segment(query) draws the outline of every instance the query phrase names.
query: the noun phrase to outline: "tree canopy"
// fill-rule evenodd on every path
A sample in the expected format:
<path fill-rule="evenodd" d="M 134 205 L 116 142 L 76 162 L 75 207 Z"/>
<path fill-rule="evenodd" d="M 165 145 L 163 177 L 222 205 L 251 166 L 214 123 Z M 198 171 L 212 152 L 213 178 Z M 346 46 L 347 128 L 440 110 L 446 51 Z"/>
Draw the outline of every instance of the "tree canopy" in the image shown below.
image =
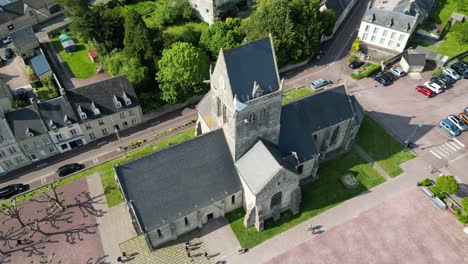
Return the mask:
<path fill-rule="evenodd" d="M 245 28 L 248 40 L 253 41 L 266 37 L 270 32 L 273 36 L 274 43 L 278 64 L 282 66 L 288 63 L 295 62 L 305 59 L 314 54 L 319 44 L 320 37 L 325 31 L 328 24 L 328 13 L 324 15 L 319 11 L 320 5 L 318 0 L 262 0 L 257 3 L 257 7 L 254 13 L 246 23 Z"/>
<path fill-rule="evenodd" d="M 444 193 L 453 194 L 457 193 L 459 189 L 459 185 L 457 181 L 455 180 L 453 176 L 439 176 L 436 180 L 436 184 L 438 185 L 440 190 Z"/>
<path fill-rule="evenodd" d="M 148 82 L 149 81 L 148 72 L 149 72 L 148 67 L 144 66 L 137 58 L 129 58 L 122 52 L 113 52 L 108 56 L 106 57 L 104 62 L 105 68 L 112 76 L 116 76 L 126 74 L 128 79 L 137 91 L 141 91 Z"/>
<path fill-rule="evenodd" d="M 240 31 L 240 26 L 241 22 L 240 18 L 227 18 L 225 22 L 217 22 L 213 24 L 208 28 L 204 30 L 200 38 L 200 47 L 206 51 L 210 54 L 211 58 L 216 58 L 221 48 L 226 49 L 230 49 L 239 46 L 242 42 L 244 36 Z"/>
<path fill-rule="evenodd" d="M 164 50 L 162 57 L 158 62 L 159 70 L 156 78 L 160 85 L 162 99 L 170 103 L 175 103 L 202 90 L 207 86 L 202 82 L 209 77 L 209 58 L 202 50 L 193 46 L 192 44 L 183 42 L 177 42 L 169 49 Z"/>
<path fill-rule="evenodd" d="M 463 22 L 465 23 L 460 22 L 456 22 L 452 28 L 453 29 L 451 29 L 455 36 L 455 38 L 460 45 L 468 45 L 468 22 Z"/>
<path fill-rule="evenodd" d="M 157 36 L 155 39 L 155 34 L 157 33 L 147 27 L 140 14 L 138 14 L 134 9 L 130 9 L 127 14 L 125 18 L 124 29 L 125 27 L 124 46 L 124 52 L 127 56 L 138 59 L 146 63 L 156 60 L 156 51 L 159 50 L 157 40 Z"/>

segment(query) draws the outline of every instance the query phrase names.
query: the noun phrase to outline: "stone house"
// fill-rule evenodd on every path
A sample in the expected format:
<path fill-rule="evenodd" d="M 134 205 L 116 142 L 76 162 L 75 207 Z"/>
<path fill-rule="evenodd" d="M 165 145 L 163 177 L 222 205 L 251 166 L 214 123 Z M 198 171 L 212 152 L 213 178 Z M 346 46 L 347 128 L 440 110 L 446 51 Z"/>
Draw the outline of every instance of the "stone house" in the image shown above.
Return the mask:
<path fill-rule="evenodd" d="M 10 32 L 23 27 L 36 25 L 62 13 L 61 8 L 54 0 L 0 0 L 0 37 L 4 37 L 8 36 Z"/>
<path fill-rule="evenodd" d="M 0 176 L 19 167 L 23 166 L 24 163 L 30 163 L 21 151 L 11 130 L 9 126 L 2 106 L 0 106 Z"/>
<path fill-rule="evenodd" d="M 245 2 L 247 0 L 188 0 L 190 4 L 195 11 L 198 17 L 202 20 L 206 22 L 211 25 L 215 22 L 220 14 L 220 7 L 228 3 L 237 4 L 241 2 Z"/>
<path fill-rule="evenodd" d="M 15 160 L 19 167 L 24 166 L 32 162 L 35 162 L 54 155 L 58 153 L 57 149 L 50 137 L 47 128 L 43 122 L 36 105 L 35 104 L 5 113 L 6 118 L 18 145 L 21 151 L 28 159 L 23 160 L 19 157 Z"/>
<path fill-rule="evenodd" d="M 10 32 L 10 36 L 15 47 L 16 53 L 20 55 L 24 59 L 36 56 L 35 49 L 41 47 L 37 38 L 31 25 L 25 27 L 21 28 L 14 31 Z"/>
<path fill-rule="evenodd" d="M 87 143 L 84 138 L 83 134 L 75 114 L 69 103 L 68 103 L 63 96 L 38 103 L 38 109 L 45 125 L 47 126 L 49 135 L 53 142 L 57 147 L 58 151 L 61 153 L 69 151 Z"/>
<path fill-rule="evenodd" d="M 84 142 L 90 142 L 109 135 L 113 133 L 116 129 L 119 131 L 132 127 L 142 122 L 142 113 L 139 101 L 133 88 L 125 76 L 119 76 L 66 91 L 66 97 L 70 103 L 76 115 L 84 136 Z"/>
<path fill-rule="evenodd" d="M 144 235 L 150 248 L 154 249 L 160 245 L 202 225 L 211 218 L 222 217 L 226 212 L 242 206 L 246 212 L 244 223 L 245 227 L 254 226 L 260 231 L 264 229 L 264 221 L 270 218 L 278 219 L 281 213 L 287 210 L 298 214 L 301 200 L 300 181 L 316 178 L 319 162 L 348 151 L 363 119 L 363 112 L 356 100 L 347 94 L 343 84 L 289 104 L 282 106 L 283 84 L 279 77 L 271 36 L 233 49 L 220 51 L 215 67 L 210 72 L 210 90 L 197 106 L 198 118 L 196 125 L 196 138 L 134 161 L 115 167 L 116 177 L 138 232 Z"/>

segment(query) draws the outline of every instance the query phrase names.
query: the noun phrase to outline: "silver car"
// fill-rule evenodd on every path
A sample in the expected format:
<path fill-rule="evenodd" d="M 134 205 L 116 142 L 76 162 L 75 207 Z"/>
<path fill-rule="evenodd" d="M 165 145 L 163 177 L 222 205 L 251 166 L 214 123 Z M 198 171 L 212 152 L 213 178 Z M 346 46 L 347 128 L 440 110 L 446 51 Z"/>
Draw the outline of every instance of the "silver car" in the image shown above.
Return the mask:
<path fill-rule="evenodd" d="M 317 79 L 311 82 L 311 88 L 315 91 L 321 90 L 322 89 L 326 86 L 332 84 L 333 84 L 333 82 L 329 80 L 324 78 L 319 78 L 321 79 Z"/>
<path fill-rule="evenodd" d="M 456 115 L 449 115 L 448 118 L 456 127 L 462 131 L 468 131 L 468 126 L 461 118 Z"/>

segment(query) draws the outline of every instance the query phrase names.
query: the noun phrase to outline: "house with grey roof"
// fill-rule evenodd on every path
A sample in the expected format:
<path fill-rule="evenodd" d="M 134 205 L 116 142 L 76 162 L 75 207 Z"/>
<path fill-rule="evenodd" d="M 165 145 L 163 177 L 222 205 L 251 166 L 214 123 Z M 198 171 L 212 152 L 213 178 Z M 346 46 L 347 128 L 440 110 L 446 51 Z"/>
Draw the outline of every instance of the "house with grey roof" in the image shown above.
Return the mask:
<path fill-rule="evenodd" d="M 247 227 L 255 226 L 258 231 L 264 230 L 265 219 L 278 219 L 281 213 L 289 210 L 295 214 L 299 212 L 301 197 L 300 183 L 318 178 L 317 172 L 320 162 L 334 157 L 349 150 L 363 119 L 363 112 L 355 98 L 347 94 L 345 86 L 341 84 L 334 87 L 282 106 L 283 83 L 279 77 L 271 36 L 230 50 L 221 50 L 214 68 L 210 72 L 210 90 L 197 106 L 198 114 L 195 138 L 136 160 L 116 166 L 115 173 L 122 193 L 138 233 L 144 235 L 150 249 L 154 249 L 171 240 L 175 239 L 215 218 L 242 206 L 246 213 L 243 224 Z"/>
<path fill-rule="evenodd" d="M 32 57 L 36 55 L 35 49 L 40 47 L 39 41 L 36 37 L 32 26 L 28 26 L 21 28 L 11 32 L 10 36 L 15 47 L 16 52 L 24 59 Z"/>
<path fill-rule="evenodd" d="M 376 48 L 398 53 L 404 50 L 410 38 L 415 31 L 418 25 L 422 23 L 429 15 L 435 2 L 434 0 L 391 0 L 387 1 L 375 1 L 376 5 L 369 8 L 366 12 L 361 22 L 358 37 L 364 43 Z"/>
<path fill-rule="evenodd" d="M 60 153 L 69 151 L 87 143 L 84 137 L 76 115 L 68 101 L 62 96 L 37 103 L 38 109 L 42 119 L 47 128 L 50 137 Z"/>
<path fill-rule="evenodd" d="M 0 0 L 0 37 L 2 38 L 8 36 L 13 31 L 28 26 L 33 26 L 61 14 L 62 13 L 61 8 L 54 0 Z"/>
<path fill-rule="evenodd" d="M 33 104 L 29 106 L 4 113 L 10 128 L 15 138 L 20 150 L 27 158 L 27 160 L 22 160 L 19 158 L 15 161 L 19 166 L 23 166 L 57 154 L 58 152 L 49 135 L 47 128 L 43 122 L 36 105 Z"/>
<path fill-rule="evenodd" d="M 70 103 L 80 125 L 81 130 L 84 134 L 84 142 L 90 142 L 109 135 L 116 131 L 124 130 L 137 125 L 142 122 L 142 112 L 139 101 L 133 88 L 126 77 L 123 75 L 104 80 L 66 91 L 66 98 Z"/>
<path fill-rule="evenodd" d="M 7 120 L 5 116 L 5 111 L 0 104 L 0 176 L 27 164 L 31 163 L 27 157 L 22 153 L 10 128 Z"/>

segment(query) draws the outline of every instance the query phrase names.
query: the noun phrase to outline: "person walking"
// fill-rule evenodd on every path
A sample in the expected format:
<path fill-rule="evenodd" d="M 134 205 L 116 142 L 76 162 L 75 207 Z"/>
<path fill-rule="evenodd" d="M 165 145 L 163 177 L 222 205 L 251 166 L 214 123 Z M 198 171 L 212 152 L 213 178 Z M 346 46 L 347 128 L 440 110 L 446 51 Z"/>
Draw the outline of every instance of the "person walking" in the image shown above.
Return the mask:
<path fill-rule="evenodd" d="M 187 254 L 188 258 L 191 258 L 191 255 L 189 251 L 187 251 Z"/>
<path fill-rule="evenodd" d="M 208 254 L 205 250 L 204 255 L 204 257 L 208 260 L 209 259 Z"/>
<path fill-rule="evenodd" d="M 117 259 L 117 262 L 120 263 L 124 263 L 121 256 L 120 255 Z"/>

